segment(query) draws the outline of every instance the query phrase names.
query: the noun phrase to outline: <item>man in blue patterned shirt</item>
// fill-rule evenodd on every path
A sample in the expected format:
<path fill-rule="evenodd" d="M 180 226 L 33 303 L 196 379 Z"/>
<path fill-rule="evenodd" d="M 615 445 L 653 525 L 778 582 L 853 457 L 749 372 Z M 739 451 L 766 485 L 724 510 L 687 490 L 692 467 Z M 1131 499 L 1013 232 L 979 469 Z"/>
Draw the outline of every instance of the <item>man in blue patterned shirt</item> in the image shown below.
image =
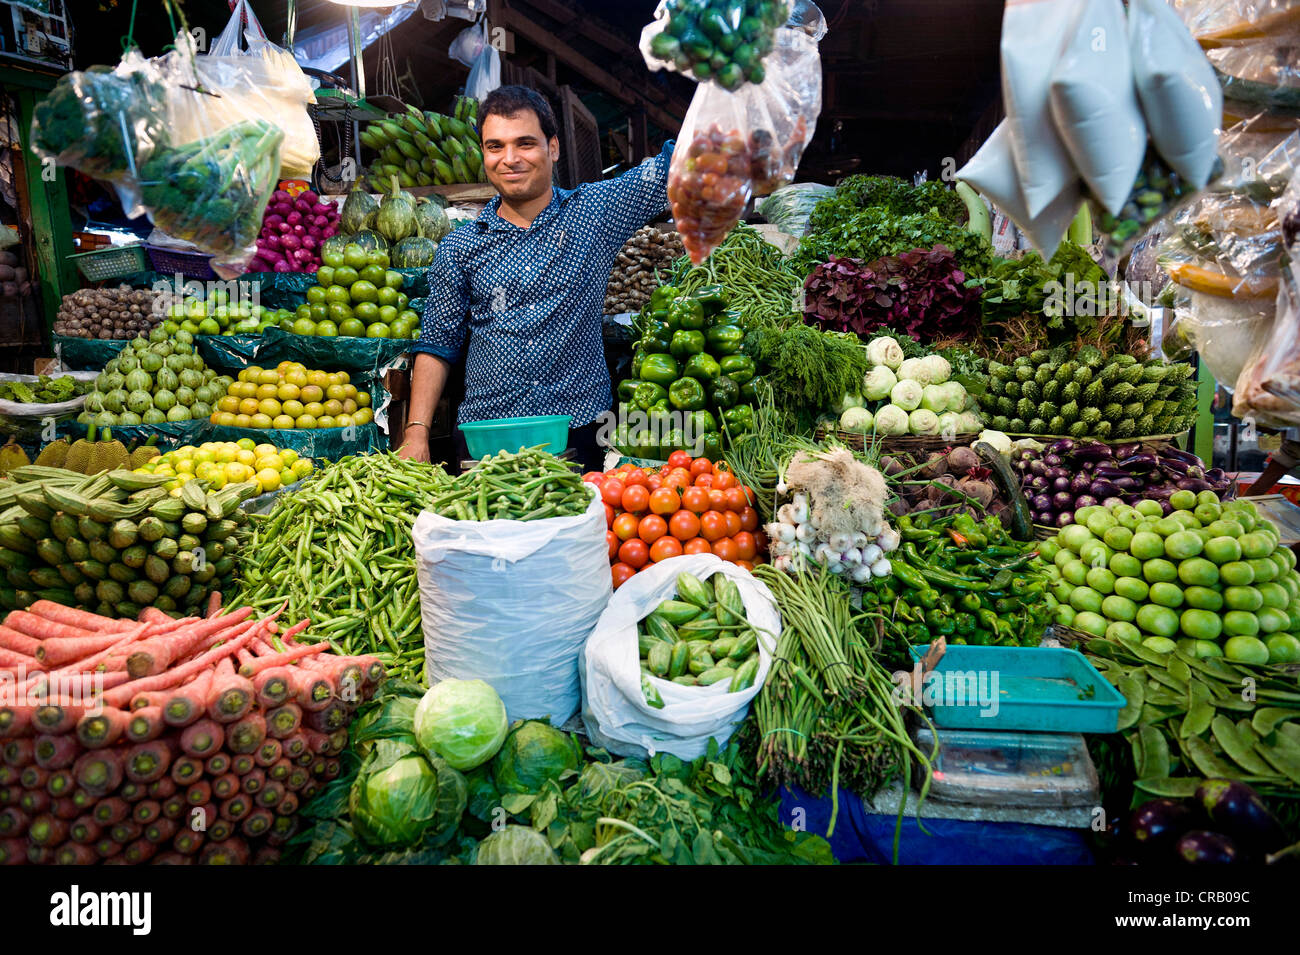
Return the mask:
<path fill-rule="evenodd" d="M 419 340 L 415 343 L 409 414 L 401 455 L 418 460 L 429 460 L 428 428 L 453 363 L 465 358 L 465 395 L 456 419 L 461 423 L 501 418 L 560 414 L 571 416 L 570 446 L 587 469 L 600 469 L 602 452 L 596 440 L 600 416 L 613 405 L 602 340 L 602 312 L 607 279 L 620 248 L 641 227 L 667 209 L 666 185 L 673 144 L 618 178 L 565 189 L 552 187 L 552 169 L 559 156 L 557 128 L 550 106 L 538 92 L 522 86 L 504 86 L 483 99 L 479 112 L 485 174 L 498 193 L 472 223 L 457 228 L 441 241 L 429 274 L 430 286 Z"/>

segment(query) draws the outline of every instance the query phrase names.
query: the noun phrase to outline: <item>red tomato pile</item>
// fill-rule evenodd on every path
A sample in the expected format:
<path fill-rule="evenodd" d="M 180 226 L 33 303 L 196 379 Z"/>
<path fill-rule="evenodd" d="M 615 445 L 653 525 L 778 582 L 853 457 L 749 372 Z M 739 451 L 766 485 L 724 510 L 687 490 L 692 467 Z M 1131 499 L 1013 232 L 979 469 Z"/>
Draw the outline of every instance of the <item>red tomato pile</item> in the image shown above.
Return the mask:
<path fill-rule="evenodd" d="M 627 464 L 606 473 L 588 472 L 582 479 L 599 487 L 607 515 L 607 538 L 614 589 L 649 564 L 684 554 L 710 553 L 748 569 L 761 562 L 767 541 L 760 529 L 753 490 L 739 484 L 724 462 L 713 463 L 706 458 L 693 459 L 684 451 L 676 451 L 657 472 Z"/>

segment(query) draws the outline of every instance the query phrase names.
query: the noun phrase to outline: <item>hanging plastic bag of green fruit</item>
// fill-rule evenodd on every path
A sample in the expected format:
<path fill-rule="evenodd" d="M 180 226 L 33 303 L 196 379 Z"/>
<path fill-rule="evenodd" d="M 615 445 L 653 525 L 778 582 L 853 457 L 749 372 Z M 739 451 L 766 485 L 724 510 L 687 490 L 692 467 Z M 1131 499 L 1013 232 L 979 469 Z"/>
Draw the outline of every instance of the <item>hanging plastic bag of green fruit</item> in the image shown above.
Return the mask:
<path fill-rule="evenodd" d="M 668 194 L 678 232 L 693 263 L 700 264 L 736 224 L 752 196 L 765 196 L 793 180 L 802 154 L 811 139 L 821 106 L 821 71 L 818 44 L 826 31 L 824 18 L 816 5 L 800 0 L 787 24 L 778 30 L 762 83 L 746 83 L 733 92 L 714 82 L 699 83 L 675 149 L 669 175 Z"/>
<path fill-rule="evenodd" d="M 655 19 L 643 28 L 639 47 L 650 70 L 668 70 L 692 77 L 698 81 L 714 81 L 726 90 L 735 91 L 747 83 L 762 84 L 766 74 L 765 61 L 774 48 L 776 31 L 786 22 L 790 5 L 784 0 L 661 0 L 655 11 Z"/>

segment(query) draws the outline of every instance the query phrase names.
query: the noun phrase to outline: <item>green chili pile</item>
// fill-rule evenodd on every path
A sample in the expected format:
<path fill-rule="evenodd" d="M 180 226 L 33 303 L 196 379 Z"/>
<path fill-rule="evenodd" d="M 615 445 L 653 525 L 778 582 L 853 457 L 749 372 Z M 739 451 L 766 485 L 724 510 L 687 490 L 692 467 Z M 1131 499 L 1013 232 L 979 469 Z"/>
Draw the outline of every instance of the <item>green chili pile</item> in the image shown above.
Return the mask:
<path fill-rule="evenodd" d="M 262 609 L 288 601 L 289 616 L 313 620 L 303 640 L 326 640 L 341 654 L 376 654 L 392 675 L 421 683 L 424 651 L 412 526 L 431 496 L 450 482 L 441 467 L 404 460 L 391 453 L 348 457 L 320 469 L 294 494 L 281 496 L 269 516 L 254 519 L 254 532 L 241 555 L 242 579 L 237 602 Z"/>
<path fill-rule="evenodd" d="M 913 743 L 906 726 L 904 706 L 895 699 L 895 687 L 888 672 L 879 665 L 873 647 L 878 633 L 869 615 L 853 611 L 848 584 L 820 567 L 791 575 L 761 564 L 753 574 L 773 592 L 781 613 L 782 629 L 767 682 L 755 700 L 749 736 L 754 747 L 759 779 L 775 785 L 797 785 L 814 794 L 831 792 L 832 812 L 827 835 L 834 834 L 840 786 L 869 797 L 894 780 L 908 781 L 914 763 L 926 770 L 919 797 L 922 802 L 928 792 L 932 754 L 926 754 Z M 896 862 L 904 807 L 900 805 L 893 854 Z"/>
<path fill-rule="evenodd" d="M 448 487 L 429 501 L 428 509 L 446 518 L 473 521 L 506 520 L 526 521 L 579 515 L 585 512 L 591 501 L 591 492 L 578 474 L 566 463 L 538 447 L 512 452 L 502 452 L 491 458 L 484 458 L 479 464 L 455 478 Z"/>

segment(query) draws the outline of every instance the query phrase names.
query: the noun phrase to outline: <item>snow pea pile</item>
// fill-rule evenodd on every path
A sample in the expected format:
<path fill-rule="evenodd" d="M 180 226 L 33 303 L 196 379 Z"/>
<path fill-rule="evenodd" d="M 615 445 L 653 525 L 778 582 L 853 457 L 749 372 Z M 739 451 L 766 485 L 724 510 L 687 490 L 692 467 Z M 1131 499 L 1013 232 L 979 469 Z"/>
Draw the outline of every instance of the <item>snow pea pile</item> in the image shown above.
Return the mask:
<path fill-rule="evenodd" d="M 1041 572 L 1030 565 L 1037 552 L 1033 545 L 1013 540 L 994 515 L 978 523 L 965 513 L 935 521 L 927 514 L 897 517 L 897 529 L 904 542 L 891 556 L 892 577 L 873 579 L 863 594 L 864 607 L 870 606 L 884 615 L 889 660 L 905 660 L 904 644 L 927 644 L 939 635 L 956 644 L 1015 646 L 1037 646 L 1051 615 L 1044 600 L 1046 581 Z"/>
<path fill-rule="evenodd" d="M 548 518 L 577 516 L 583 514 L 591 502 L 591 494 L 579 475 L 565 462 L 536 446 L 515 452 L 502 452 L 493 457 L 485 457 L 480 463 L 455 478 L 450 485 L 429 502 L 428 509 L 448 519 L 475 521 L 502 520 L 530 521 Z"/>
<path fill-rule="evenodd" d="M 1154 795 L 1181 798 L 1191 796 L 1205 778 L 1237 780 L 1251 784 L 1264 794 L 1293 790 L 1300 782 L 1300 693 L 1294 676 L 1278 668 L 1237 665 L 1222 658 L 1199 656 L 1182 646 L 1163 654 L 1128 636 L 1090 639 L 1084 650 L 1091 661 L 1124 696 L 1128 704 L 1120 711 L 1118 728 L 1132 747 L 1138 790 Z"/>

